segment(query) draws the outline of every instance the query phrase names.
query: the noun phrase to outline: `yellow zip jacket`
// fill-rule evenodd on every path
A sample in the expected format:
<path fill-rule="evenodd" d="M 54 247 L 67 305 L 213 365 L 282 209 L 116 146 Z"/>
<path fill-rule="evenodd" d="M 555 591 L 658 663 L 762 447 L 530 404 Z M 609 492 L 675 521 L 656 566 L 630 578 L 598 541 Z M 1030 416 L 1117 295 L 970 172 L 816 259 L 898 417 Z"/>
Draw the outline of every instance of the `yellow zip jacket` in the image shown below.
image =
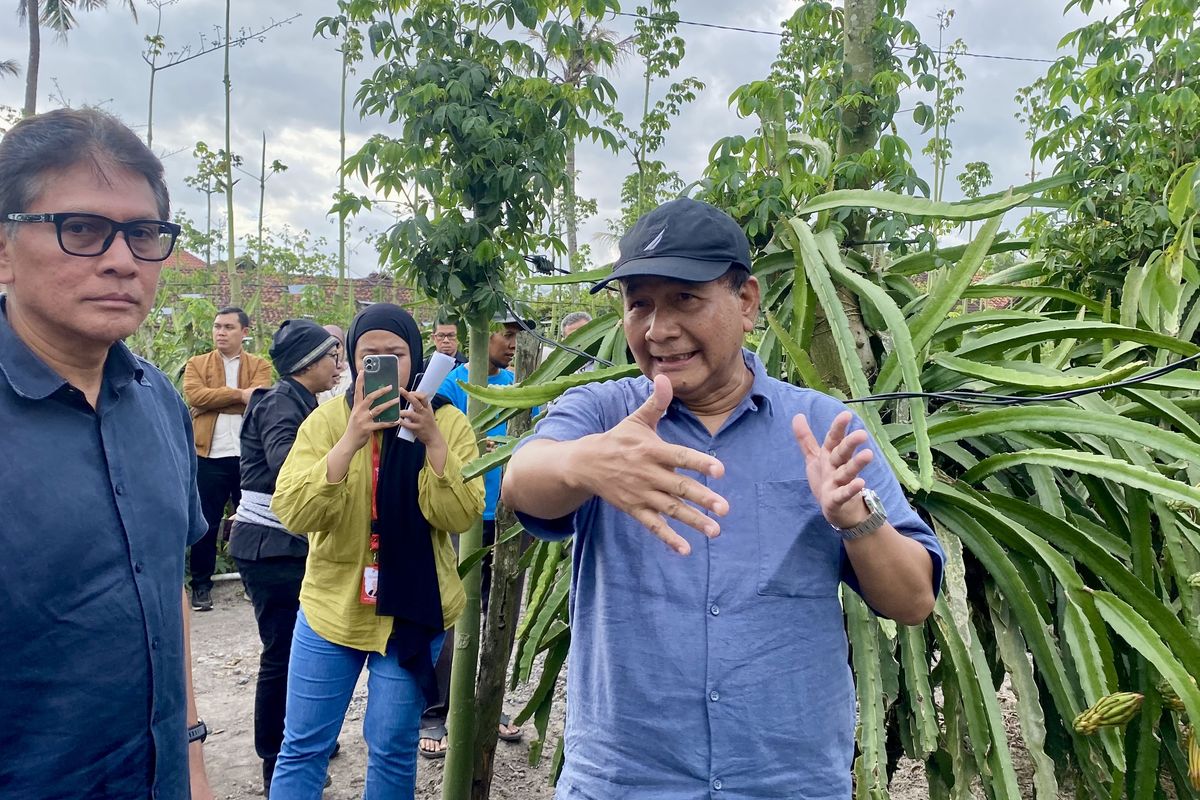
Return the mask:
<path fill-rule="evenodd" d="M 327 641 L 354 649 L 384 653 L 394 623 L 391 616 L 376 616 L 375 607 L 359 602 L 363 570 L 372 560 L 369 544 L 371 501 L 371 448 L 365 445 L 352 458 L 347 475 L 340 483 L 328 483 L 326 456 L 347 429 L 350 410 L 346 402 L 330 402 L 319 406 L 302 424 L 278 477 L 270 507 L 289 531 L 308 533 L 309 549 L 300 598 L 301 605 L 312 629 Z M 457 557 L 449 534 L 464 531 L 483 514 L 485 489 L 482 477 L 464 482 L 461 466 L 478 456 L 477 440 L 465 415 L 449 403 L 435 412 L 435 419 L 447 443 L 447 459 L 441 478 L 426 463 L 418 477 L 419 505 L 430 526 L 445 628 L 452 627 L 465 606 L 465 594 L 457 572 Z"/>

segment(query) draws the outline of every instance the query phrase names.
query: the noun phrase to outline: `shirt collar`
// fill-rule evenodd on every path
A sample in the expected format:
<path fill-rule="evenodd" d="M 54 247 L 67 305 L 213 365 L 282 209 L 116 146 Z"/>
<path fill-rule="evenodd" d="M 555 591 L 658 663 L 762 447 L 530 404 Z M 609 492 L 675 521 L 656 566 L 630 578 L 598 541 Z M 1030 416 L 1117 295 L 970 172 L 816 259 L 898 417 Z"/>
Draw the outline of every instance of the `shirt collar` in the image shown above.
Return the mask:
<path fill-rule="evenodd" d="M 18 395 L 28 399 L 38 400 L 47 398 L 66 385 L 67 381 L 46 364 L 15 334 L 7 317 L 6 295 L 0 294 L 0 372 Z M 143 371 L 137 359 L 122 342 L 116 342 L 110 347 L 104 368 L 104 379 L 113 388 L 119 390 L 133 380 L 142 381 Z"/>

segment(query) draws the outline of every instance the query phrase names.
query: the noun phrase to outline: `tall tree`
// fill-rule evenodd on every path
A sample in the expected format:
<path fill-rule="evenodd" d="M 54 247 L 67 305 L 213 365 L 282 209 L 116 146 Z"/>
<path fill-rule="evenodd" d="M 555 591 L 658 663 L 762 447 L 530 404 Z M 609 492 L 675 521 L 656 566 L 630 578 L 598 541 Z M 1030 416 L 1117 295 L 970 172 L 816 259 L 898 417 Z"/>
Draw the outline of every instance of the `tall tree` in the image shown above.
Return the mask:
<path fill-rule="evenodd" d="M 109 6 L 108 0 L 20 0 L 17 10 L 18 19 L 28 27 L 29 51 L 26 72 L 26 88 L 23 115 L 28 116 L 36 113 L 37 93 L 41 49 L 40 28 L 44 26 L 55 32 L 60 39 L 65 39 L 68 32 L 78 26 L 75 15 L 78 10 L 92 10 Z M 136 22 L 137 14 L 133 0 L 120 0 L 120 4 L 129 9 Z"/>
<path fill-rule="evenodd" d="M 548 207 L 564 182 L 567 143 L 588 136 L 615 147 L 615 137 L 588 122 L 589 115 L 613 99 L 612 86 L 599 75 L 586 76 L 579 91 L 570 92 L 549 78 L 545 58 L 527 42 L 491 36 L 494 27 L 533 28 L 548 16 L 548 2 L 520 0 L 462 3 L 451 0 L 356 0 L 349 8 L 350 22 L 370 31 L 369 45 L 382 64 L 362 85 L 356 100 L 362 114 L 398 121 L 393 135 L 377 134 L 346 161 L 346 169 L 357 173 L 385 197 L 412 188 L 413 211 L 379 239 L 381 261 L 433 301 L 453 310 L 469 323 L 470 378 L 472 384 L 487 384 L 487 340 L 493 315 L 507 308 L 506 279 L 508 272 L 524 271 L 527 255 L 564 252 L 561 240 L 544 232 Z M 473 717 L 480 624 L 480 577 L 477 565 L 464 576 L 467 605 L 456 627 L 449 721 L 450 743 L 443 784 L 444 797 L 465 800 L 471 792 L 477 725 Z M 577 0 L 569 10 L 589 21 L 616 7 L 612 0 Z M 482 527 L 479 523 L 459 538 L 463 558 L 481 547 Z M 560 24 L 560 44 L 568 48 L 580 34 L 573 24 Z M 494 727 L 499 720 L 483 720 L 480 725 Z M 480 410 L 475 399 L 468 410 Z"/>

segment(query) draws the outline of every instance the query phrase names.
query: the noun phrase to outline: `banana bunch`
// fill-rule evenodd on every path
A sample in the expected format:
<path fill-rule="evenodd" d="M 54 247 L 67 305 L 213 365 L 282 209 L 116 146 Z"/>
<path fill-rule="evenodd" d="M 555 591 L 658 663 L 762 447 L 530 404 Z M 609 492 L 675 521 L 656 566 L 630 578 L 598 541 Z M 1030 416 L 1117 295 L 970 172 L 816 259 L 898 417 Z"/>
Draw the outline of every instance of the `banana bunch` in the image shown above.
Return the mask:
<path fill-rule="evenodd" d="M 1196 734 L 1194 727 L 1187 727 L 1184 732 L 1183 748 L 1187 755 L 1189 781 L 1194 789 L 1200 790 L 1200 738 Z"/>
<path fill-rule="evenodd" d="M 1100 698 L 1096 703 L 1078 715 L 1075 719 L 1073 725 L 1075 731 L 1084 735 L 1091 735 L 1101 727 L 1123 725 L 1130 721 L 1139 711 L 1144 698 L 1142 694 L 1134 692 L 1117 692 Z"/>

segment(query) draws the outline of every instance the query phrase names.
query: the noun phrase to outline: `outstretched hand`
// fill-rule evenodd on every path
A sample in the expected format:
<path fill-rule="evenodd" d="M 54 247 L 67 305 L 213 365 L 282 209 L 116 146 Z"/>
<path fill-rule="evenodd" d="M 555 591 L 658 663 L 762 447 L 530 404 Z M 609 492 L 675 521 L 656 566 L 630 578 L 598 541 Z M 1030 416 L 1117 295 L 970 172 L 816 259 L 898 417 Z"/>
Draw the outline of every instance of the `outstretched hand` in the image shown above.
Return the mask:
<path fill-rule="evenodd" d="M 874 458 L 871 449 L 858 449 L 867 442 L 867 432 L 861 429 L 846 434 L 852 415 L 848 410 L 837 415 L 831 425 L 823 443 L 818 443 L 804 415 L 799 413 L 792 420 L 793 432 L 806 462 L 806 470 L 810 488 L 826 520 L 835 527 L 845 529 L 861 524 L 870 514 L 859 494 L 866 484 L 860 473 Z"/>
<path fill-rule="evenodd" d="M 690 544 L 670 527 L 666 518 L 676 519 L 711 538 L 719 535 L 720 525 L 700 509 L 722 516 L 728 512 L 728 501 L 696 480 L 681 474 L 677 470 L 687 470 L 717 478 L 725 473 L 720 460 L 693 449 L 664 442 L 657 434 L 657 425 L 672 400 L 672 388 L 668 377 L 656 376 L 652 393 L 646 402 L 609 431 L 587 438 L 592 439 L 586 463 L 578 465 L 581 482 L 591 493 L 632 517 L 682 556 L 690 553 Z"/>

